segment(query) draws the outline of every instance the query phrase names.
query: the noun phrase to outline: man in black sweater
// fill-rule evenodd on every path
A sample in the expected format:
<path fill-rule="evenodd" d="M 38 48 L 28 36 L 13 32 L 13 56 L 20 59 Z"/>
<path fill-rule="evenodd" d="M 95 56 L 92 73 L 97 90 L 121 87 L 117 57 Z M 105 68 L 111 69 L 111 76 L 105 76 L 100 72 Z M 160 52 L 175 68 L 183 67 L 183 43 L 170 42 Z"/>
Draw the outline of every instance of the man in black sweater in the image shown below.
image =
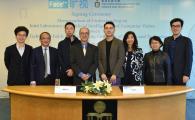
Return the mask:
<path fill-rule="evenodd" d="M 70 50 L 71 46 L 76 44 L 80 43 L 80 41 L 75 35 L 74 37 L 75 25 L 71 22 L 67 22 L 65 25 L 65 30 L 66 38 L 60 42 L 59 41 L 58 48 L 59 55 L 60 69 L 60 84 L 63 85 L 72 85 L 73 83 L 73 71 L 70 64 Z"/>

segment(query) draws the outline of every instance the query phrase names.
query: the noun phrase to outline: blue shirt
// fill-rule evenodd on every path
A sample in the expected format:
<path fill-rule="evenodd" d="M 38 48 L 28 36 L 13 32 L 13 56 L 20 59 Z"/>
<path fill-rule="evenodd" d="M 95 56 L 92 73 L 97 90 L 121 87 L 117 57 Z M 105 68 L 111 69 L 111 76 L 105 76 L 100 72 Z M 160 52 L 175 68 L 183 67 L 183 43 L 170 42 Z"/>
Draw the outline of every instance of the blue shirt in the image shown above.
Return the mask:
<path fill-rule="evenodd" d="M 174 64 L 174 60 L 175 50 L 178 39 L 182 38 L 180 37 L 181 35 L 174 40 L 174 38 L 172 38 L 172 39 L 168 46 L 168 53 L 170 57 L 171 62 L 172 66 Z"/>
<path fill-rule="evenodd" d="M 87 43 L 85 44 L 80 43 L 82 44 L 82 48 L 88 49 L 87 48 Z"/>

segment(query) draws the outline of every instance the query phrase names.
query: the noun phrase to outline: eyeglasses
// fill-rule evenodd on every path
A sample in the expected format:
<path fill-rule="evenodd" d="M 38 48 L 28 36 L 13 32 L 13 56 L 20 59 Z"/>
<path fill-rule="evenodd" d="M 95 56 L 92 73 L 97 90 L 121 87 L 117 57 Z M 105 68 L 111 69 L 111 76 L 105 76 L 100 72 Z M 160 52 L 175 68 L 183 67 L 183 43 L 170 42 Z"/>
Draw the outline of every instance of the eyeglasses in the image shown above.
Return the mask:
<path fill-rule="evenodd" d="M 79 34 L 84 35 L 88 35 L 90 33 L 86 32 L 87 33 L 82 32 Z"/>

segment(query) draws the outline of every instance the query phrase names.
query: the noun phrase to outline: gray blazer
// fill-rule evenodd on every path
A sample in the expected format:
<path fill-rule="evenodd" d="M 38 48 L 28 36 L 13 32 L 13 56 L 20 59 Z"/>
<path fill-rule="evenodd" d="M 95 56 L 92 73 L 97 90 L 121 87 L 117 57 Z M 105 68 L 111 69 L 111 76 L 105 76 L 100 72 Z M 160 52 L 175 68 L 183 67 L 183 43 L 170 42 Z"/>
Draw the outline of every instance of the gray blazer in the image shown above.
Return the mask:
<path fill-rule="evenodd" d="M 114 38 L 112 42 L 111 48 L 110 51 L 110 67 L 111 73 L 116 75 L 118 77 L 123 77 L 124 75 L 122 66 L 125 58 L 125 53 L 124 46 L 122 41 L 116 38 Z M 99 68 L 99 73 L 100 75 L 104 73 L 105 74 L 107 69 L 106 60 L 106 39 L 103 40 L 98 43 L 99 57 L 98 59 L 99 63 L 98 70 Z"/>

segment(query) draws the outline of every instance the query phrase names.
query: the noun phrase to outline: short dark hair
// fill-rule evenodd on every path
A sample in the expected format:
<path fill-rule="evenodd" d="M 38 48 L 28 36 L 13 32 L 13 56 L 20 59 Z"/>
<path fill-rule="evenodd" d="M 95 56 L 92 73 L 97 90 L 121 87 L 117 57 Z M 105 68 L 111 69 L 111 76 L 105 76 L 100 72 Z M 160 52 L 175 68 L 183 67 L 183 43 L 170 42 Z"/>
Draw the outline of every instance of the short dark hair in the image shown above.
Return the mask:
<path fill-rule="evenodd" d="M 22 31 L 24 31 L 26 34 L 27 37 L 29 33 L 29 30 L 24 26 L 19 26 L 15 28 L 14 32 L 17 37 L 17 34 Z"/>
<path fill-rule="evenodd" d="M 115 25 L 114 22 L 110 21 L 107 21 L 104 25 L 104 29 L 106 25 L 109 24 L 111 24 L 115 29 Z"/>
<path fill-rule="evenodd" d="M 171 28 L 173 26 L 171 25 L 175 22 L 180 22 L 181 23 L 181 27 L 183 27 L 184 21 L 180 18 L 175 18 L 171 20 L 170 23 Z"/>
<path fill-rule="evenodd" d="M 128 51 L 128 48 L 127 39 L 130 34 L 132 34 L 134 38 L 134 42 L 132 46 L 132 49 L 135 50 L 138 48 L 138 41 L 136 35 L 133 31 L 130 31 L 126 32 L 123 39 L 123 43 L 125 48 L 125 51 Z"/>
<path fill-rule="evenodd" d="M 48 34 L 51 40 L 51 36 L 49 32 L 42 32 L 39 37 L 40 41 L 43 34 Z"/>
<path fill-rule="evenodd" d="M 75 30 L 75 26 L 74 23 L 70 22 L 67 22 L 65 25 L 65 29 L 67 25 L 72 25 Z"/>
<path fill-rule="evenodd" d="M 156 41 L 157 41 L 161 44 L 161 48 L 163 45 L 163 43 L 160 37 L 158 36 L 152 36 L 149 40 L 149 44 L 150 46 L 153 40 Z"/>

